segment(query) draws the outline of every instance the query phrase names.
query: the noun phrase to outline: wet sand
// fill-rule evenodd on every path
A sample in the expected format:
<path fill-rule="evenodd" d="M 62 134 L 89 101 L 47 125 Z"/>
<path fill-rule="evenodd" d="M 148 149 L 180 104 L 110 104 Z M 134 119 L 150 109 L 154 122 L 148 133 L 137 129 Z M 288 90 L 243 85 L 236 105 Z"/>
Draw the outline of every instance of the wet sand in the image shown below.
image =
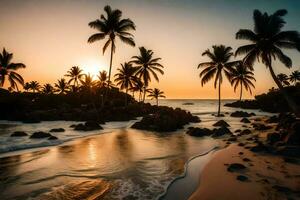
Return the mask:
<path fill-rule="evenodd" d="M 254 153 L 236 144 L 231 144 L 228 147 L 217 152 L 204 168 L 200 176 L 200 183 L 197 190 L 192 195 L 189 199 L 193 200 L 240 199 L 300 199 L 300 165 L 285 162 L 282 157 L 270 155 Z M 246 169 L 233 172 L 227 170 L 228 166 L 233 163 L 239 163 L 244 165 Z M 236 180 L 239 175 L 247 176 L 248 180 L 244 181 Z"/>

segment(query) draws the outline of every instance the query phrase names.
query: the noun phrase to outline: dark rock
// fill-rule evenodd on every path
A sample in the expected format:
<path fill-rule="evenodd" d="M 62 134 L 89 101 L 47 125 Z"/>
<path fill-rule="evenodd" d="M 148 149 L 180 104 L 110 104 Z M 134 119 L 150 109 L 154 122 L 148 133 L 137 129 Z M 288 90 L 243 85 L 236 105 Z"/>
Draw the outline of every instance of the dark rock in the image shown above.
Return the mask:
<path fill-rule="evenodd" d="M 241 122 L 246 123 L 251 123 L 249 119 L 244 117 L 244 118 L 241 119 Z"/>
<path fill-rule="evenodd" d="M 228 166 L 227 171 L 232 172 L 237 172 L 245 170 L 247 168 L 242 164 L 238 163 L 235 163 L 231 164 Z"/>
<path fill-rule="evenodd" d="M 239 143 L 238 146 L 245 146 L 245 144 L 243 143 Z"/>
<path fill-rule="evenodd" d="M 103 129 L 97 122 L 93 121 L 88 121 L 83 124 L 81 123 L 76 125 L 74 129 L 77 130 L 82 131 L 86 131 L 99 130 Z"/>
<path fill-rule="evenodd" d="M 42 122 L 38 119 L 25 119 L 21 122 L 26 123 L 39 123 Z"/>
<path fill-rule="evenodd" d="M 59 139 L 55 136 L 51 136 L 47 139 L 50 140 L 56 140 Z"/>
<path fill-rule="evenodd" d="M 185 133 L 192 136 L 200 137 L 204 136 L 208 136 L 212 134 L 212 131 L 210 129 L 204 128 L 199 128 L 189 127 L 188 131 Z"/>
<path fill-rule="evenodd" d="M 230 126 L 227 122 L 223 120 L 219 120 L 219 121 L 212 125 L 215 126 L 227 127 L 231 127 Z"/>
<path fill-rule="evenodd" d="M 245 129 L 241 131 L 240 134 L 242 135 L 246 135 L 251 134 L 251 130 L 249 129 Z"/>
<path fill-rule="evenodd" d="M 270 117 L 265 121 L 268 123 L 278 123 L 279 121 L 279 117 L 275 115 Z"/>
<path fill-rule="evenodd" d="M 222 136 L 226 134 L 228 134 L 232 135 L 231 131 L 226 127 L 221 127 L 217 129 L 213 129 L 213 133 L 212 137 L 217 137 Z"/>
<path fill-rule="evenodd" d="M 269 150 L 265 145 L 259 142 L 258 144 L 252 147 L 250 147 L 250 151 L 255 152 L 265 152 Z"/>
<path fill-rule="evenodd" d="M 268 133 L 267 137 L 267 141 L 271 144 L 273 144 L 280 141 L 281 140 L 281 136 L 278 132 L 274 132 L 272 133 Z"/>
<path fill-rule="evenodd" d="M 241 129 L 238 129 L 234 131 L 236 133 L 241 132 Z"/>
<path fill-rule="evenodd" d="M 223 106 L 232 107 L 247 109 L 259 109 L 260 107 L 257 102 L 256 100 L 246 100 L 242 101 L 238 101 L 230 103 L 227 103 Z"/>
<path fill-rule="evenodd" d="M 255 114 L 253 113 L 249 113 L 242 111 L 236 111 L 230 114 L 232 115 L 229 116 L 234 117 L 248 117 L 255 116 Z"/>
<path fill-rule="evenodd" d="M 25 132 L 21 131 L 16 131 L 9 136 L 14 137 L 19 137 L 25 136 L 29 135 Z"/>
<path fill-rule="evenodd" d="M 51 129 L 50 132 L 65 132 L 65 129 L 61 128 L 53 128 L 55 129 Z"/>
<path fill-rule="evenodd" d="M 272 128 L 272 126 L 267 126 L 261 123 L 254 123 L 252 124 L 255 130 L 268 130 Z"/>
<path fill-rule="evenodd" d="M 251 160 L 247 158 L 244 158 L 243 161 L 246 162 L 251 162 Z"/>
<path fill-rule="evenodd" d="M 237 138 L 233 136 L 231 137 L 226 141 L 237 141 Z"/>
<path fill-rule="evenodd" d="M 243 152 L 239 152 L 239 155 L 243 155 L 244 153 Z"/>
<path fill-rule="evenodd" d="M 78 125 L 75 124 L 73 124 L 68 127 L 73 128 L 74 128 Z"/>
<path fill-rule="evenodd" d="M 244 182 L 248 181 L 248 177 L 243 175 L 239 175 L 235 178 L 238 180 Z"/>
<path fill-rule="evenodd" d="M 276 185 L 275 185 L 271 187 L 279 192 L 286 193 L 287 194 L 291 192 L 292 192 L 292 190 L 284 186 Z"/>
<path fill-rule="evenodd" d="M 48 138 L 52 136 L 51 134 L 45 132 L 39 131 L 40 132 L 35 132 L 29 137 L 32 138 L 38 138 L 36 139 L 44 138 Z"/>

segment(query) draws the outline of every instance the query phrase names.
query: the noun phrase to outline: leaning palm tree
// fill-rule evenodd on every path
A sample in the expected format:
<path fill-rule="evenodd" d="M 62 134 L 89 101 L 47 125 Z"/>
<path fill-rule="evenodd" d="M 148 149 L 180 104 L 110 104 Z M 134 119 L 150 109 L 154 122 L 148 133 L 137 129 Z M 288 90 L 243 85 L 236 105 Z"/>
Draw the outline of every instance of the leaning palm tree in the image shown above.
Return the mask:
<path fill-rule="evenodd" d="M 48 83 L 44 85 L 43 84 L 42 91 L 43 93 L 49 95 L 49 94 L 53 94 L 54 93 L 54 89 L 52 85 Z"/>
<path fill-rule="evenodd" d="M 214 86 L 216 88 L 218 84 L 218 116 L 220 116 L 221 98 L 221 85 L 223 81 L 223 76 L 222 74 L 224 73 L 226 77 L 230 80 L 230 72 L 232 71 L 233 67 L 237 65 L 239 63 L 238 61 L 234 61 L 230 62 L 230 58 L 233 56 L 232 49 L 231 47 L 227 47 L 223 45 L 216 45 L 212 46 L 213 51 L 212 51 L 208 49 L 202 53 L 202 56 L 206 56 L 209 57 L 210 61 L 201 63 L 198 66 L 198 68 L 204 68 L 200 74 L 200 78 L 202 78 L 201 83 L 202 86 L 215 77 Z"/>
<path fill-rule="evenodd" d="M 161 98 L 166 98 L 163 91 L 162 91 L 157 88 L 153 88 L 155 89 L 151 89 L 150 88 L 148 97 L 151 97 L 151 101 L 152 99 L 156 99 L 156 104 L 158 107 L 158 99 Z"/>
<path fill-rule="evenodd" d="M 165 68 L 158 61 L 162 59 L 160 58 L 153 58 L 153 52 L 152 50 L 148 50 L 144 47 L 140 47 L 139 49 L 140 51 L 140 55 L 138 56 L 133 56 L 132 58 L 133 60 L 129 62 L 135 64 L 138 68 L 136 74 L 143 82 L 144 86 L 143 91 L 143 101 L 144 103 L 147 89 L 149 82 L 151 82 L 151 76 L 153 76 L 156 81 L 159 81 L 158 75 L 156 73 L 158 72 L 163 75 L 164 73 L 162 69 L 160 68 Z"/>
<path fill-rule="evenodd" d="M 236 34 L 236 39 L 245 39 L 250 41 L 251 43 L 247 45 L 242 46 L 238 48 L 235 54 L 240 55 L 245 54 L 244 62 L 252 68 L 256 60 L 263 63 L 269 70 L 272 77 L 274 81 L 282 92 L 286 100 L 293 111 L 297 113 L 298 109 L 297 106 L 293 100 L 288 96 L 273 70 L 272 61 L 276 59 L 276 58 L 284 64 L 289 69 L 292 65 L 292 60 L 288 56 L 283 53 L 281 49 L 296 49 L 300 52 L 300 39 L 299 32 L 295 31 L 282 31 L 283 26 L 287 22 L 282 18 L 287 14 L 287 10 L 279 10 L 274 13 L 270 15 L 266 13 L 262 13 L 258 10 L 254 10 L 253 16 L 254 20 L 254 31 L 247 29 L 240 29 Z"/>
<path fill-rule="evenodd" d="M 30 89 L 31 89 L 33 93 L 38 92 L 39 92 L 41 87 L 39 83 L 36 81 L 31 81 L 30 83 L 29 81 Z"/>
<path fill-rule="evenodd" d="M 79 85 L 79 82 L 82 78 L 84 75 L 82 72 L 82 70 L 77 66 L 73 66 L 67 73 L 65 76 L 70 78 L 68 82 L 68 84 L 71 84 L 73 81 L 73 86 L 76 87 L 80 86 Z"/>
<path fill-rule="evenodd" d="M 116 46 L 115 48 L 116 37 L 120 39 L 123 42 L 130 45 L 131 46 L 135 46 L 135 43 L 133 39 L 133 35 L 127 31 L 135 30 L 135 24 L 129 18 L 125 19 L 122 19 L 122 11 L 118 10 L 119 9 L 113 10 L 108 5 L 104 7 L 104 11 L 106 12 L 106 17 L 102 14 L 99 19 L 96 20 L 89 23 L 90 27 L 95 29 L 99 32 L 90 36 L 88 40 L 89 43 L 92 43 L 96 41 L 102 40 L 107 38 L 107 40 L 103 47 L 103 54 L 104 54 L 108 46 L 111 45 L 110 65 L 109 69 L 108 82 L 108 88 L 110 83 L 111 77 L 111 72 L 112 66 L 113 54 L 115 51 Z"/>
<path fill-rule="evenodd" d="M 257 80 L 252 76 L 254 76 L 253 72 L 250 70 L 248 66 L 247 66 L 243 64 L 245 63 L 241 62 L 230 72 L 230 82 L 234 87 L 234 93 L 239 85 L 240 87 L 240 96 L 239 101 L 243 100 L 242 99 L 242 95 L 243 89 L 244 88 L 252 94 L 251 86 L 253 88 L 255 88 L 254 84 L 251 82 Z"/>
<path fill-rule="evenodd" d="M 12 89 L 17 89 L 17 91 L 19 91 L 18 87 L 18 83 L 23 86 L 24 85 L 24 81 L 21 75 L 15 72 L 17 70 L 21 68 L 25 68 L 26 66 L 22 63 L 12 63 L 13 54 L 6 51 L 4 47 L 2 53 L 0 53 L 0 87 L 3 87 L 6 79 L 7 78 Z"/>
<path fill-rule="evenodd" d="M 136 82 L 137 78 L 135 75 L 137 68 L 133 67 L 132 64 L 126 63 L 126 62 L 123 64 L 121 64 L 121 68 L 118 69 L 119 72 L 116 74 L 115 75 L 116 78 L 115 79 L 116 85 L 119 85 L 121 90 L 125 89 L 125 94 L 126 92 L 125 99 L 125 105 L 127 105 L 127 98 L 128 90 L 133 87 L 134 82 Z"/>
<path fill-rule="evenodd" d="M 277 79 L 280 81 L 283 86 L 289 86 L 290 85 L 289 81 L 289 77 L 285 74 L 281 73 L 277 75 Z"/>
<path fill-rule="evenodd" d="M 103 71 L 99 71 L 99 75 L 97 75 L 98 79 L 97 85 L 101 88 L 107 87 L 106 86 L 108 82 L 107 72 L 104 70 Z"/>
<path fill-rule="evenodd" d="M 300 71 L 296 70 L 294 71 L 290 74 L 289 79 L 291 83 L 295 83 L 296 84 L 299 80 L 300 82 Z"/>
<path fill-rule="evenodd" d="M 62 78 L 58 80 L 56 84 L 55 82 L 56 93 L 57 92 L 60 94 L 64 94 L 68 91 L 69 87 L 69 85 L 67 81 L 63 78 Z"/>

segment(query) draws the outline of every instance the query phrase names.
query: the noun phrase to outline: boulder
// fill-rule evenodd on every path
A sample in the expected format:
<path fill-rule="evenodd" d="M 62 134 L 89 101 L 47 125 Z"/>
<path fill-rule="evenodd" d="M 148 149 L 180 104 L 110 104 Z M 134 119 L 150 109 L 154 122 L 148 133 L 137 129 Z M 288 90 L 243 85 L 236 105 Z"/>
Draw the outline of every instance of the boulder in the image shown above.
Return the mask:
<path fill-rule="evenodd" d="M 267 141 L 271 144 L 277 143 L 277 142 L 281 141 L 281 137 L 280 133 L 276 132 L 272 132 L 274 133 L 268 133 L 267 137 Z"/>
<path fill-rule="evenodd" d="M 234 164 L 230 164 L 227 168 L 227 171 L 232 172 L 238 172 L 242 171 L 246 169 L 246 166 L 242 165 L 244 164 L 236 163 L 232 163 Z"/>
<path fill-rule="evenodd" d="M 221 127 L 217 129 L 213 129 L 213 133 L 212 137 L 217 137 L 222 136 L 226 134 L 232 135 L 232 133 L 228 128 L 223 126 L 224 127 Z"/>
<path fill-rule="evenodd" d="M 243 129 L 240 133 L 240 135 L 246 135 L 251 134 L 251 130 L 249 129 Z"/>
<path fill-rule="evenodd" d="M 44 138 L 48 138 L 52 136 L 51 134 L 45 132 L 39 131 L 40 132 L 35 132 L 29 137 L 34 139 L 37 138 L 37 139 Z"/>
<path fill-rule="evenodd" d="M 204 128 L 199 128 L 189 127 L 188 132 L 187 130 L 186 134 L 193 136 L 199 137 L 208 136 L 212 134 L 212 131 L 210 129 Z"/>
<path fill-rule="evenodd" d="M 226 127 L 230 127 L 230 126 L 227 122 L 223 120 L 219 120 L 219 121 L 212 125 L 215 126 Z"/>
<path fill-rule="evenodd" d="M 265 121 L 268 123 L 278 123 L 279 121 L 279 117 L 276 115 L 270 117 Z"/>
<path fill-rule="evenodd" d="M 252 125 L 255 130 L 267 130 L 272 129 L 272 126 L 268 126 L 264 124 L 260 123 L 253 123 Z"/>
<path fill-rule="evenodd" d="M 51 136 L 47 139 L 50 140 L 56 140 L 59 139 L 55 136 Z"/>
<path fill-rule="evenodd" d="M 82 131 L 86 131 L 99 130 L 103 129 L 97 122 L 93 121 L 88 121 L 83 124 L 84 123 L 82 123 L 75 125 L 74 129 L 77 130 Z"/>
<path fill-rule="evenodd" d="M 237 133 L 241 132 L 241 129 L 238 129 L 233 132 Z"/>
<path fill-rule="evenodd" d="M 65 129 L 61 128 L 53 128 L 55 129 L 51 129 L 50 132 L 65 132 Z"/>
<path fill-rule="evenodd" d="M 243 118 L 242 118 L 240 122 L 247 123 L 251 123 L 249 119 L 245 117 Z"/>
<path fill-rule="evenodd" d="M 23 131 L 22 131 L 16 131 L 9 136 L 14 137 L 21 137 L 29 135 L 25 132 Z"/>
<path fill-rule="evenodd" d="M 239 175 L 235 178 L 240 181 L 245 182 L 249 180 L 247 176 L 241 175 Z"/>
<path fill-rule="evenodd" d="M 248 117 L 255 116 L 255 114 L 253 113 L 249 113 L 242 111 L 236 111 L 230 114 L 232 115 L 229 116 L 234 117 Z"/>

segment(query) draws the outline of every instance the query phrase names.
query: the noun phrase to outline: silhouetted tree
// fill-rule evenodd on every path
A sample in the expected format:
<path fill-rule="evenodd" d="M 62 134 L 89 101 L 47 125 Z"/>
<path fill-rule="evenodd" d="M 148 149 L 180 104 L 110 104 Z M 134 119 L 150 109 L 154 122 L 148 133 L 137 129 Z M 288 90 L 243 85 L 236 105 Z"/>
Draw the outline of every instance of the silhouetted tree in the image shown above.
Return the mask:
<path fill-rule="evenodd" d="M 139 92 L 138 102 L 139 101 L 141 101 L 141 94 L 143 91 L 143 83 L 136 75 L 136 79 L 133 83 L 133 85 L 130 89 L 130 90 L 132 93 L 133 99 L 134 97 L 135 92 Z"/>
<path fill-rule="evenodd" d="M 85 74 L 84 79 L 80 81 L 82 85 L 81 88 L 82 90 L 87 91 L 90 93 L 92 92 L 94 88 L 96 83 L 95 82 L 93 79 L 93 78 L 94 77 L 89 74 Z"/>
<path fill-rule="evenodd" d="M 296 83 L 300 81 L 300 72 L 297 70 L 296 70 L 292 72 L 289 77 L 290 82 L 295 84 L 296 86 Z"/>
<path fill-rule="evenodd" d="M 30 89 L 30 84 L 31 83 L 27 82 L 23 85 L 23 88 L 27 93 Z"/>
<path fill-rule="evenodd" d="M 41 87 L 39 83 L 36 81 L 32 81 L 29 83 L 30 87 L 30 88 L 32 91 L 34 93 L 39 91 Z"/>
<path fill-rule="evenodd" d="M 277 79 L 278 79 L 284 87 L 284 85 L 289 86 L 290 85 L 289 81 L 289 77 L 285 74 L 281 73 L 277 75 Z"/>
<path fill-rule="evenodd" d="M 73 86 L 76 87 L 80 86 L 79 85 L 79 82 L 82 78 L 84 75 L 82 72 L 82 70 L 77 66 L 73 66 L 67 73 L 65 76 L 70 78 L 68 82 L 68 84 L 71 84 L 73 81 Z"/>
<path fill-rule="evenodd" d="M 148 97 L 151 97 L 151 99 L 156 99 L 156 104 L 158 107 L 158 99 L 161 98 L 166 98 L 163 91 L 162 91 L 157 88 L 153 88 L 155 89 L 151 89 L 150 88 Z"/>
<path fill-rule="evenodd" d="M 69 84 L 67 82 L 64 78 L 62 78 L 58 80 L 57 83 L 55 83 L 56 92 L 60 93 L 58 94 L 63 94 L 67 93 L 69 88 Z"/>
<path fill-rule="evenodd" d="M 43 84 L 42 91 L 43 93 L 48 95 L 49 94 L 53 94 L 55 90 L 54 89 L 52 85 L 48 83 L 44 85 Z"/>
<path fill-rule="evenodd" d="M 99 71 L 99 75 L 97 75 L 98 79 L 98 84 L 97 82 L 98 87 L 102 88 L 106 87 L 106 86 L 108 83 L 108 78 L 107 73 L 104 69 L 103 71 Z"/>

